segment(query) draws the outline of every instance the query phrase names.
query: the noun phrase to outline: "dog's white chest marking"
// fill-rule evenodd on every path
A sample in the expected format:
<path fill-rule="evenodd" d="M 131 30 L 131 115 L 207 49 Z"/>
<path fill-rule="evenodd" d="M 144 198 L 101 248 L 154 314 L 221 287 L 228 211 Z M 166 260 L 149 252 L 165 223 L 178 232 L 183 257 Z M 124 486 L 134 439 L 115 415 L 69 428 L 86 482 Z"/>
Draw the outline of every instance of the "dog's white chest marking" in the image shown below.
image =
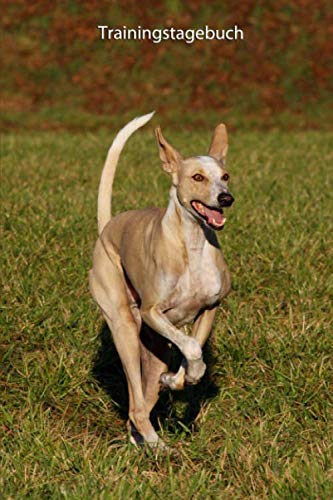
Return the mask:
<path fill-rule="evenodd" d="M 183 247 L 184 261 L 175 274 L 167 272 L 159 279 L 163 284 L 159 294 L 163 299 L 164 312 L 169 320 L 175 325 L 181 326 L 192 321 L 202 309 L 213 306 L 219 302 L 224 285 L 221 275 L 221 271 L 217 263 L 216 253 L 221 251 L 210 243 L 203 229 L 192 216 L 187 214 L 179 204 L 175 193 L 171 191 L 172 203 L 169 204 L 164 220 L 167 223 L 165 227 L 166 237 L 172 239 L 173 235 L 169 228 L 173 227 L 172 223 L 177 207 L 182 214 L 182 229 L 179 248 Z"/>
<path fill-rule="evenodd" d="M 209 249 L 208 244 L 207 244 L 202 251 L 195 252 L 193 249 L 189 258 L 189 263 L 185 277 L 189 284 L 189 290 L 192 295 L 196 295 L 199 297 L 210 300 L 219 294 L 221 287 L 221 280 L 220 275 Z"/>
<path fill-rule="evenodd" d="M 193 320 L 201 309 L 212 306 L 217 303 L 220 297 L 222 287 L 221 276 L 210 250 L 208 244 L 202 249 L 192 250 L 189 256 L 189 262 L 186 268 L 175 284 L 172 294 L 172 300 L 174 307 L 167 312 L 168 318 L 174 323 L 181 324 L 185 324 Z"/>

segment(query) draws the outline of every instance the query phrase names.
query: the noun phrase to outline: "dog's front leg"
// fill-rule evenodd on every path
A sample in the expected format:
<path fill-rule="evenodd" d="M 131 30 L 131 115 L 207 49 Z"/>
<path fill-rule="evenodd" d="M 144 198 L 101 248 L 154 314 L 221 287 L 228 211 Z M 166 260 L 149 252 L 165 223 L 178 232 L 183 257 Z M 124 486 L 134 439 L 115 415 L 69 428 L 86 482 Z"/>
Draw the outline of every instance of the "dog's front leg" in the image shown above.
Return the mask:
<path fill-rule="evenodd" d="M 204 345 L 211 331 L 217 309 L 217 307 L 204 310 L 197 318 L 194 323 L 191 334 L 199 343 L 201 347 Z M 173 390 L 180 390 L 184 388 L 185 381 L 193 385 L 199 381 L 196 379 L 191 379 L 188 373 L 186 373 L 186 368 L 187 364 L 186 359 L 183 359 L 177 373 L 170 372 L 162 374 L 160 380 L 163 385 Z"/>
<path fill-rule="evenodd" d="M 186 359 L 186 375 L 192 382 L 199 381 L 205 372 L 206 366 L 202 358 L 202 350 L 199 342 L 194 338 L 188 336 L 174 326 L 163 313 L 161 307 L 156 305 L 148 308 L 142 307 L 141 312 L 142 318 L 145 323 L 158 333 L 176 345 Z"/>

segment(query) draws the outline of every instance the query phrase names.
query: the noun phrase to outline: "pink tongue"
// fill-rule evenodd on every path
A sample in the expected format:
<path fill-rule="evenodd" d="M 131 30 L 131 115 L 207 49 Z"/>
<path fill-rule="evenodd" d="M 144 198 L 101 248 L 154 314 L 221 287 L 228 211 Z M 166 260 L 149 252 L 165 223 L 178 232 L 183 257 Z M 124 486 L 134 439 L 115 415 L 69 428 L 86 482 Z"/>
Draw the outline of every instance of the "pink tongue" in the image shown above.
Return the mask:
<path fill-rule="evenodd" d="M 220 213 L 220 212 L 210 209 L 207 207 L 205 207 L 204 210 L 206 215 L 207 215 L 209 224 L 217 225 L 221 225 L 223 221 L 223 214 Z"/>

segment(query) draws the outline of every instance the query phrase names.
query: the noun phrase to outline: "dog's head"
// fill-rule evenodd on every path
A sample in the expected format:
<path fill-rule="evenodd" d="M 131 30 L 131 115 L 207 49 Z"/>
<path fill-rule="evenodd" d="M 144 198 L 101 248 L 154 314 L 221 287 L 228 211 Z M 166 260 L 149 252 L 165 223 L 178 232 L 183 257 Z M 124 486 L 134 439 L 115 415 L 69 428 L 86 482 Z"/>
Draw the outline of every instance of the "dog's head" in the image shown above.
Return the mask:
<path fill-rule="evenodd" d="M 230 177 L 225 165 L 228 143 L 227 129 L 223 123 L 216 127 L 207 156 L 200 156 L 183 159 L 180 153 L 165 140 L 159 127 L 155 131 L 162 163 L 163 169 L 171 175 L 173 184 L 176 188 L 179 202 L 193 217 L 204 222 L 207 226 L 216 230 L 222 229 L 226 219 L 223 213 L 223 208 L 231 205 L 234 199 L 228 190 L 228 182 Z"/>

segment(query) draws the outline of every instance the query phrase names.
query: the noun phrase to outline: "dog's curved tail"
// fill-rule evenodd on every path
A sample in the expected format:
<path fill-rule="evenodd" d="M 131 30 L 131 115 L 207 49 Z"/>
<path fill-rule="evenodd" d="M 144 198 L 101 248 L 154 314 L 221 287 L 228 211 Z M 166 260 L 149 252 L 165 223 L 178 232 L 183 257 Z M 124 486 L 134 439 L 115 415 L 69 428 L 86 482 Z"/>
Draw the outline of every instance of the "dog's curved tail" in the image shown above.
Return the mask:
<path fill-rule="evenodd" d="M 100 235 L 105 226 L 111 218 L 111 203 L 113 182 L 117 164 L 121 152 L 128 138 L 138 129 L 147 123 L 151 119 L 154 114 L 154 110 L 153 112 L 134 119 L 119 131 L 112 144 L 108 152 L 106 160 L 103 169 L 100 181 L 98 195 L 98 231 Z"/>

